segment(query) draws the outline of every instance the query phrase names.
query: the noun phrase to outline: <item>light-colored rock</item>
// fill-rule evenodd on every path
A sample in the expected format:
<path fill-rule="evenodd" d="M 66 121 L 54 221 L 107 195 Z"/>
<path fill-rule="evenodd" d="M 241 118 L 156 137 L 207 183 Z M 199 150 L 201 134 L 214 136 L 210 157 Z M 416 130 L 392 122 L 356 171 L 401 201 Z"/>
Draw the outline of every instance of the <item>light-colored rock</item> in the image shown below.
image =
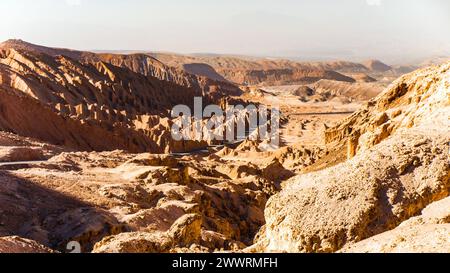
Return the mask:
<path fill-rule="evenodd" d="M 413 217 L 403 222 L 400 227 L 413 225 L 432 224 L 450 224 L 450 196 L 441 200 L 432 203 L 422 210 L 420 216 Z"/>
<path fill-rule="evenodd" d="M 345 248 L 341 250 L 341 252 L 348 253 L 450 253 L 450 224 L 426 224 L 424 225 L 417 225 L 401 227 L 395 229 L 370 238 Z"/>
<path fill-rule="evenodd" d="M 168 233 L 179 246 L 190 246 L 195 243 L 199 243 L 201 235 L 202 217 L 196 214 L 186 214 L 178 219 L 171 227 L 168 231 Z"/>
<path fill-rule="evenodd" d="M 363 107 L 337 125 L 326 130 L 325 135 L 325 143 L 345 146 L 350 138 L 353 143 L 353 149 L 358 153 L 371 148 L 398 131 L 421 128 L 431 134 L 443 134 L 448 133 L 447 129 L 450 125 L 448 118 L 448 113 L 450 105 L 449 91 L 450 87 L 450 62 L 439 66 L 422 69 L 403 76 L 396 81 L 382 93 L 370 101 Z"/>
<path fill-rule="evenodd" d="M 369 238 L 355 244 L 350 244 L 341 249 L 340 252 L 367 253 L 390 253 L 394 252 L 401 253 L 450 253 L 450 196 L 442 200 L 434 202 L 422 210 L 421 215 L 409 219 L 394 229 Z"/>
<path fill-rule="evenodd" d="M 325 252 L 337 251 L 347 244 L 357 242 L 397 227 L 400 223 L 416 215 L 429 204 L 450 195 L 449 134 L 450 122 L 448 118 L 450 111 L 450 63 L 441 66 L 424 69 L 403 77 L 370 103 L 372 108 L 360 110 L 329 132 L 328 138 L 335 134 L 345 140 L 358 129 L 361 136 L 372 134 L 377 138 L 359 150 L 355 157 L 346 162 L 324 170 L 295 177 L 284 183 L 282 191 L 271 197 L 266 206 L 265 214 L 266 224 L 257 237 L 256 245 L 252 247 L 252 251 Z M 388 117 L 392 111 L 397 111 L 397 120 L 389 124 Z M 414 121 L 412 125 L 407 120 Z"/>
<path fill-rule="evenodd" d="M 54 253 L 53 250 L 40 244 L 35 241 L 23 238 L 16 236 L 11 236 L 9 237 L 0 237 L 0 253 Z"/>
<path fill-rule="evenodd" d="M 136 232 L 132 233 L 122 233 L 115 236 L 106 237 L 101 241 L 97 243 L 94 247 L 93 253 L 160 253 L 169 252 L 173 245 L 172 239 L 164 233 L 151 233 Z"/>
<path fill-rule="evenodd" d="M 404 135 L 394 137 L 380 144 L 374 149 L 359 155 L 347 162 L 322 171 L 296 177 L 285 183 L 282 192 L 270 198 L 265 210 L 266 224 L 265 234 L 261 242 L 264 251 L 315 252 L 329 252 L 336 251 L 348 242 L 355 242 L 393 228 L 418 212 L 426 205 L 449 194 L 450 182 L 448 159 L 448 138 L 431 139 L 425 136 L 411 135 Z"/>

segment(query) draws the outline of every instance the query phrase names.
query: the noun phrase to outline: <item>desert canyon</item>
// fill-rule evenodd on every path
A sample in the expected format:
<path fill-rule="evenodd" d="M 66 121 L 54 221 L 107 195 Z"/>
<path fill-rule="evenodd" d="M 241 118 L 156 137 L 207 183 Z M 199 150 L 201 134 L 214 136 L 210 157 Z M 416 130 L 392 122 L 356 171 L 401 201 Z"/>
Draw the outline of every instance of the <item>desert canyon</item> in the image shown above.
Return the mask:
<path fill-rule="evenodd" d="M 0 252 L 50 253 L 67 251 L 69 242 L 79 242 L 82 252 L 104 253 L 271 252 L 319 253 L 342 252 L 450 252 L 450 58 L 435 64 L 419 64 L 415 66 L 390 66 L 376 59 L 361 63 L 342 61 L 309 62 L 241 56 L 186 55 L 155 52 L 129 53 L 99 53 L 47 47 L 18 40 L 9 40 L 0 44 Z M 205 141 L 172 140 L 170 129 L 175 120 L 169 113 L 178 104 L 193 106 L 193 97 L 202 97 L 204 104 L 230 105 L 247 104 L 279 105 L 281 111 L 280 148 L 267 148 L 266 142 L 248 139 L 233 143 Z"/>

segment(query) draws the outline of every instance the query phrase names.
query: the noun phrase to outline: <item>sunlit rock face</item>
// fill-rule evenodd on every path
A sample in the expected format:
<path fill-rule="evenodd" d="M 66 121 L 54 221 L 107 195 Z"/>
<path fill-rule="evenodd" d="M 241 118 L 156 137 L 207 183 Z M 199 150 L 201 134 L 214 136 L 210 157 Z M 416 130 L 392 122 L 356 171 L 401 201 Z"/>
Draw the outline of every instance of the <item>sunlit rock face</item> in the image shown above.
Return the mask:
<path fill-rule="evenodd" d="M 192 106 L 194 96 L 204 97 L 204 104 L 212 103 L 225 105 L 229 95 L 239 95 L 240 89 L 233 85 L 225 82 L 218 82 L 193 75 L 167 67 L 153 58 L 143 55 L 100 55 L 89 53 L 43 48 L 21 43 L 7 43 L 2 45 L 0 64 L 1 103 L 3 111 L 0 121 L 0 128 L 26 136 L 34 137 L 60 145 L 86 150 L 105 150 L 122 149 L 134 152 L 152 151 L 157 153 L 190 151 L 204 147 L 206 143 L 191 141 L 174 141 L 169 133 L 172 123 L 169 113 L 173 106 L 180 104 Z"/>
<path fill-rule="evenodd" d="M 253 251 L 324 252 L 337 251 L 345 245 L 351 244 L 392 229 L 404 221 L 418 214 L 428 205 L 449 195 L 450 187 L 450 168 L 448 155 L 450 138 L 449 132 L 450 124 L 449 116 L 450 110 L 450 63 L 439 66 L 423 69 L 402 77 L 364 107 L 335 127 L 328 130 L 326 134 L 327 141 L 353 145 L 351 159 L 346 162 L 324 170 L 294 177 L 285 183 L 281 192 L 270 198 L 265 209 L 266 224 L 258 236 Z M 448 227 L 444 225 L 439 227 L 423 227 L 424 234 L 418 235 L 418 240 L 426 240 L 426 232 L 431 232 L 440 238 L 436 245 L 441 245 L 435 251 L 445 251 L 448 240 L 442 240 L 442 234 L 448 231 Z M 369 245 L 379 240 L 391 240 L 395 234 L 385 234 L 361 244 L 355 250 L 370 251 Z M 411 228 L 407 233 L 407 240 L 414 240 L 414 232 Z M 390 251 L 401 250 L 400 248 L 391 247 Z"/>

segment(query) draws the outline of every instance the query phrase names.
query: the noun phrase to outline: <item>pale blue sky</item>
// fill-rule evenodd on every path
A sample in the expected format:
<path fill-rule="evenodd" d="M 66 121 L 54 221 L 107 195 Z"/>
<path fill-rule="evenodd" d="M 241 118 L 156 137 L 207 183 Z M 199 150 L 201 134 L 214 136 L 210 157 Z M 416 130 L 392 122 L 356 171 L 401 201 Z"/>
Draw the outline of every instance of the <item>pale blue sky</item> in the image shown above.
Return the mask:
<path fill-rule="evenodd" d="M 313 58 L 335 58 L 362 59 L 372 57 L 394 61 L 439 54 L 450 54 L 450 1 L 444 0 L 172 0 L 1 0 L 0 39 L 18 38 L 38 44 L 87 50 L 97 49 L 170 51 L 184 53 L 202 52 L 243 54 Z"/>

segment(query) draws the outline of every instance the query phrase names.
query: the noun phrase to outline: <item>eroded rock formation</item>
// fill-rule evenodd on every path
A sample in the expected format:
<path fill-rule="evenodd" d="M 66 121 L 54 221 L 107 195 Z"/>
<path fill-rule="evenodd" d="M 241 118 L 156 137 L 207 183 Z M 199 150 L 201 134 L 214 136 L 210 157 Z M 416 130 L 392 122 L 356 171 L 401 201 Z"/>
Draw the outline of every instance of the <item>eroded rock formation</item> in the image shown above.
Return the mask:
<path fill-rule="evenodd" d="M 205 142 L 185 141 L 174 141 L 169 133 L 172 123 L 169 113 L 173 106 L 180 104 L 192 106 L 194 96 L 203 96 L 205 104 L 210 103 L 225 105 L 230 95 L 239 94 L 239 89 L 231 84 L 214 82 L 206 78 L 197 77 L 183 72 L 178 74 L 165 68 L 155 60 L 151 63 L 138 57 L 129 60 L 121 55 L 109 57 L 86 53 L 68 54 L 81 60 L 61 55 L 52 56 L 40 51 L 4 46 L 0 60 L 0 86 L 2 94 L 0 98 L 0 106 L 2 110 L 0 117 L 0 129 L 7 131 L 44 140 L 56 144 L 78 149 L 98 151 L 120 149 L 136 152 L 152 151 L 156 153 L 189 151 L 205 146 Z M 49 53 L 61 52 L 55 49 Z M 157 76 L 163 79 L 152 77 Z"/>
<path fill-rule="evenodd" d="M 427 68 L 403 77 L 361 110 L 357 112 L 337 126 L 327 131 L 328 142 L 335 141 L 357 145 L 350 154 L 353 158 L 346 162 L 320 171 L 298 176 L 284 183 L 282 191 L 270 198 L 265 210 L 266 224 L 261 230 L 251 251 L 326 252 L 337 251 L 345 245 L 351 244 L 392 229 L 404 221 L 420 213 L 429 204 L 450 195 L 449 135 L 450 121 L 447 116 L 450 111 L 449 87 L 450 83 L 450 63 L 436 67 Z M 446 251 L 448 241 L 441 238 L 449 229 L 444 225 L 437 227 L 424 227 L 424 232 L 418 240 L 426 240 L 426 230 L 436 235 L 442 247 L 438 251 Z M 364 251 L 373 241 L 382 240 L 388 245 L 398 230 L 362 243 L 354 249 Z M 417 231 L 413 228 L 409 230 L 401 230 L 407 237 L 407 241 L 412 240 Z M 360 135 L 358 144 L 350 140 L 356 134 Z M 434 247 L 428 248 L 410 248 L 425 251 Z M 390 251 L 395 251 L 396 247 L 391 247 Z M 447 213 L 450 208 L 445 206 Z"/>

